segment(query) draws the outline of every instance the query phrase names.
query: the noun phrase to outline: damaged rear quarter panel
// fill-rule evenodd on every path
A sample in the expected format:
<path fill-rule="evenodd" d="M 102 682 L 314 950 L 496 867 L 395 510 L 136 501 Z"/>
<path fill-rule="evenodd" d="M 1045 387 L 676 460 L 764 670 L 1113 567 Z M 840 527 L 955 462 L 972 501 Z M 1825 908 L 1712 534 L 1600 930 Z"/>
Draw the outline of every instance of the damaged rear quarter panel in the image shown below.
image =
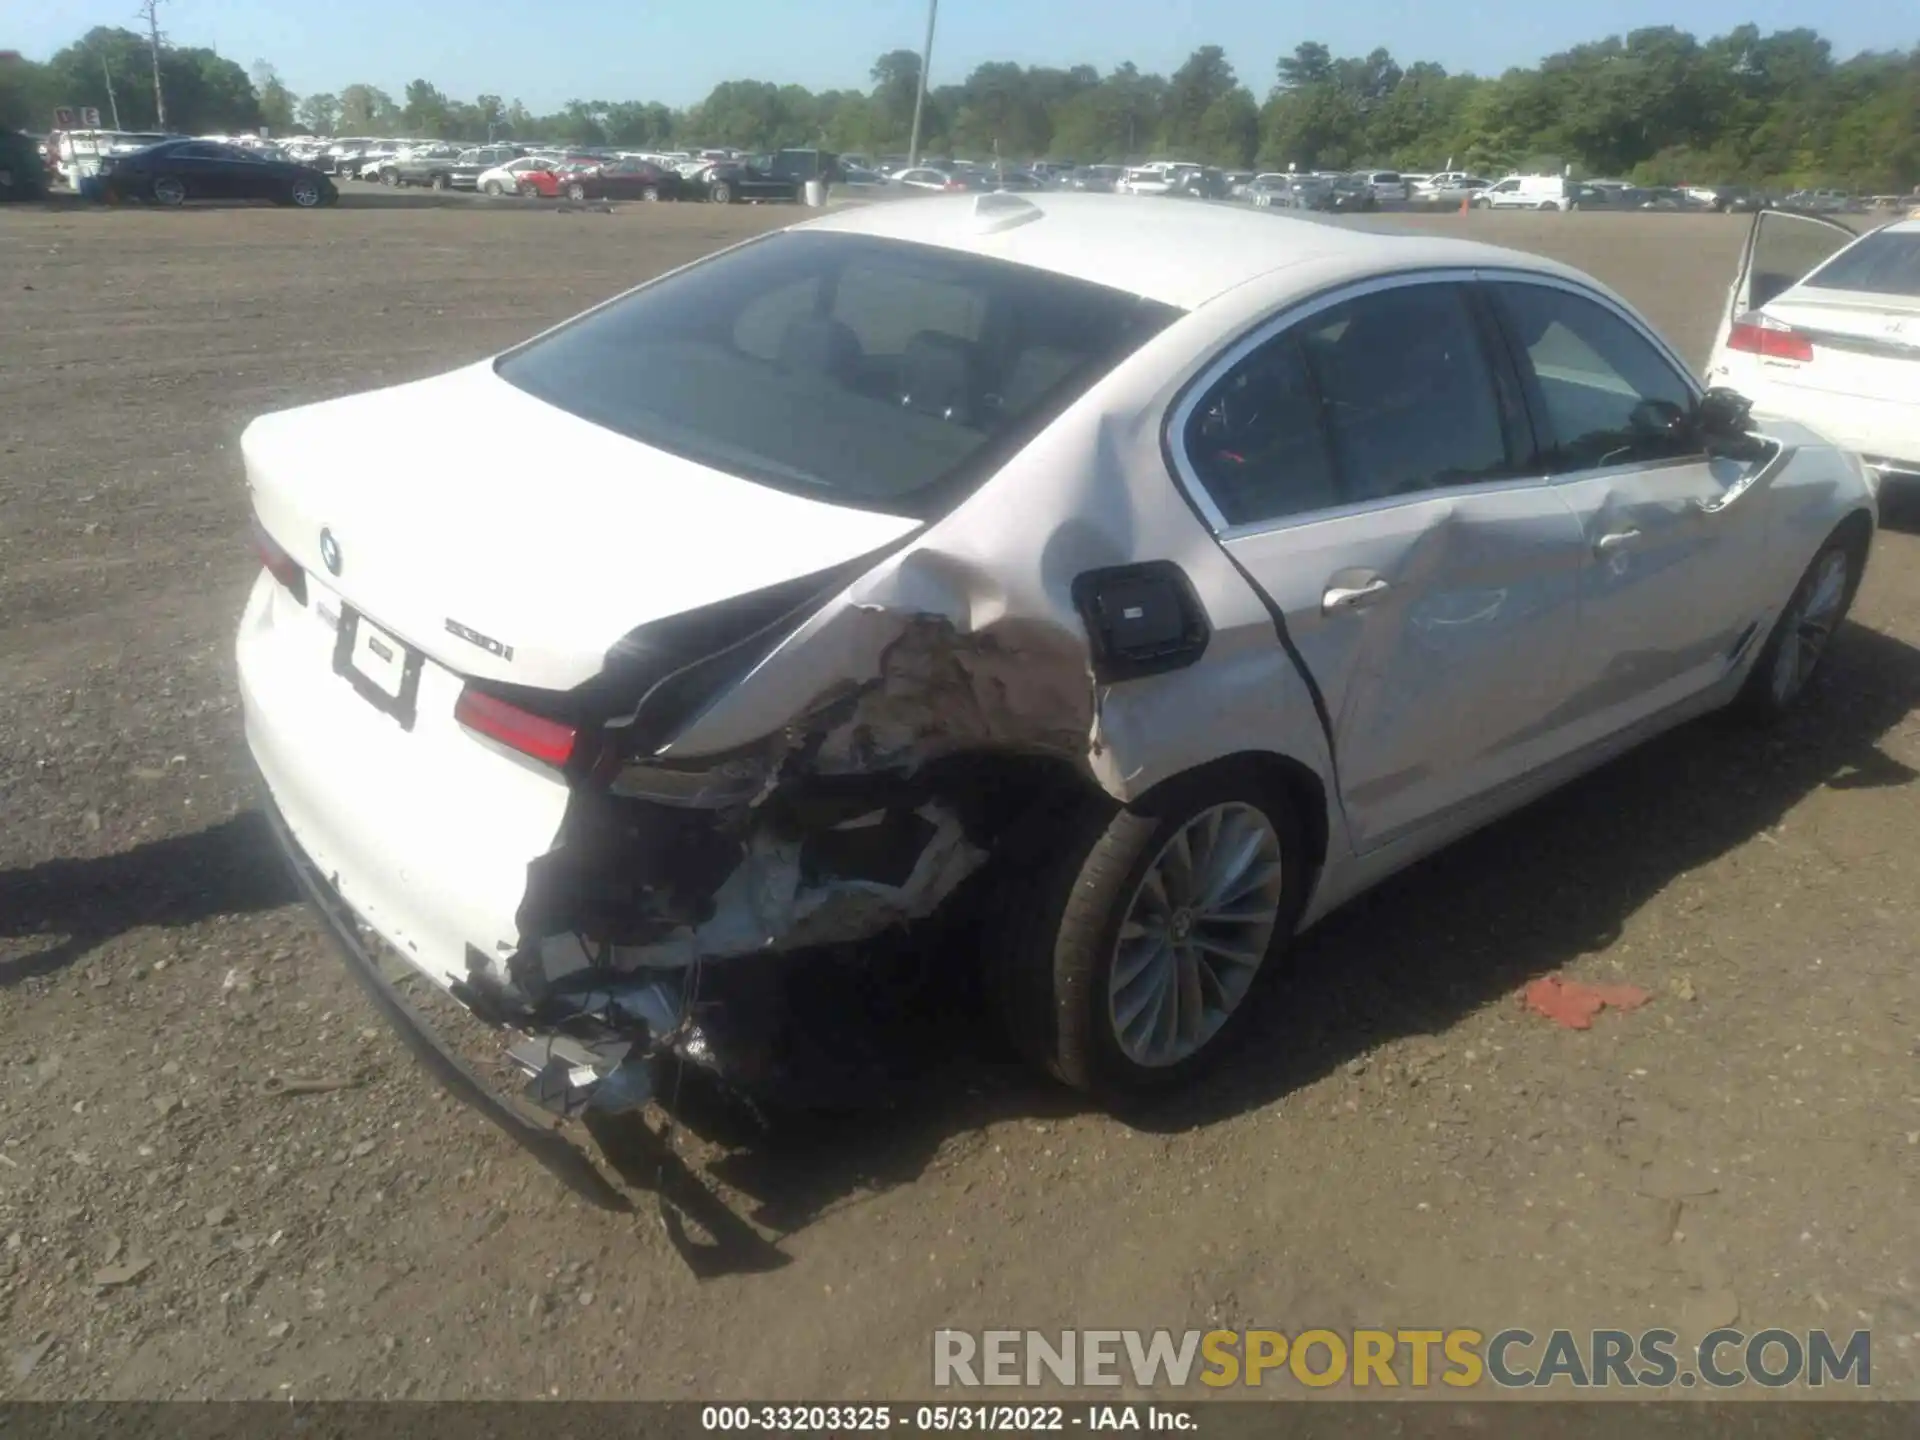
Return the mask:
<path fill-rule="evenodd" d="M 815 764 L 826 773 L 916 766 L 943 755 L 981 749 L 1034 752 L 1063 757 L 1118 802 L 1130 802 L 1170 776 L 1221 757 L 1250 751 L 1287 754 L 1323 777 L 1330 775 L 1325 743 L 1306 687 L 1276 635 L 1272 615 L 1184 498 L 1164 459 L 1160 427 L 1182 385 L 1250 322 L 1238 306 L 1229 313 L 1196 312 L 1171 325 L 1103 379 L 961 505 L 832 600 L 661 752 L 681 763 L 759 743 L 784 723 L 790 745 L 816 744 Z M 1154 560 L 1172 561 L 1187 575 L 1207 612 L 1214 638 L 1196 664 L 1168 673 L 1104 686 L 1095 682 L 1085 627 L 1072 601 L 1072 582 L 1087 571 Z"/>

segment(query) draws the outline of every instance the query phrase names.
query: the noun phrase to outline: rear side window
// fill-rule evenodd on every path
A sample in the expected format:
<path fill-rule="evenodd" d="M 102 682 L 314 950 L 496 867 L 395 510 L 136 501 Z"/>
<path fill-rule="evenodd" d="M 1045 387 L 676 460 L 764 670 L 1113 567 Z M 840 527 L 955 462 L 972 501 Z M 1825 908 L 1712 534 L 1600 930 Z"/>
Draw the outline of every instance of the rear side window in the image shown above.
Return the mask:
<path fill-rule="evenodd" d="M 1186 436 L 1186 455 L 1229 525 L 1257 523 L 1309 512 L 1505 477 L 1513 473 L 1508 430 L 1491 368 L 1464 293 L 1453 284 L 1420 284 L 1363 295 L 1319 312 L 1259 347 L 1231 369 L 1193 410 Z"/>
<path fill-rule="evenodd" d="M 564 411 L 716 469 L 824 501 L 916 517 L 932 516 L 1031 437 L 1053 414 L 1180 313 L 1169 306 L 1036 269 L 895 241 L 817 232 L 774 234 L 640 289 L 502 357 L 495 365 L 502 378 Z"/>
<path fill-rule="evenodd" d="M 1846 249 L 1803 282 L 1808 287 L 1920 298 L 1920 232 L 1908 231 L 1892 232 L 1882 231 L 1868 235 Z"/>

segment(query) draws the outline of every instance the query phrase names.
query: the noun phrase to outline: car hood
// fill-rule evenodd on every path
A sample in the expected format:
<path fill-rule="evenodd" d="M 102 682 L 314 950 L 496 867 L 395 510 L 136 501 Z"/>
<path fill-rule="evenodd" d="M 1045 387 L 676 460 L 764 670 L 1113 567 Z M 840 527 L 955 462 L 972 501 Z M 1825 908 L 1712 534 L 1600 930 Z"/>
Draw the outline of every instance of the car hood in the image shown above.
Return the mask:
<path fill-rule="evenodd" d="M 246 428 L 240 444 L 260 524 L 316 579 L 373 620 L 458 672 L 548 689 L 569 689 L 599 672 L 613 643 L 642 624 L 838 566 L 885 547 L 918 528 L 916 520 L 832 505 L 764 487 L 639 443 L 552 407 L 498 378 L 488 361 L 427 380 L 260 416 Z M 332 574 L 322 557 L 322 531 L 330 532 L 339 569 Z M 495 642 L 501 653 L 460 636 L 468 631 Z"/>

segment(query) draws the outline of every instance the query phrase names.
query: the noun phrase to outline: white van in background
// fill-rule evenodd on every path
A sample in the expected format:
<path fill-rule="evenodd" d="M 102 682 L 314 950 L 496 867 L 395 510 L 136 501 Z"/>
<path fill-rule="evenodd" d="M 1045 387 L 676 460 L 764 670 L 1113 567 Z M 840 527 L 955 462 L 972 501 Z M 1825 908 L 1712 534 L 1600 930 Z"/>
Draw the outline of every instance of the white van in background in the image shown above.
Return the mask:
<path fill-rule="evenodd" d="M 1581 186 L 1562 175 L 1514 175 L 1506 177 L 1478 192 L 1470 202 L 1476 207 L 1497 209 L 1508 208 L 1569 211 L 1576 207 Z"/>

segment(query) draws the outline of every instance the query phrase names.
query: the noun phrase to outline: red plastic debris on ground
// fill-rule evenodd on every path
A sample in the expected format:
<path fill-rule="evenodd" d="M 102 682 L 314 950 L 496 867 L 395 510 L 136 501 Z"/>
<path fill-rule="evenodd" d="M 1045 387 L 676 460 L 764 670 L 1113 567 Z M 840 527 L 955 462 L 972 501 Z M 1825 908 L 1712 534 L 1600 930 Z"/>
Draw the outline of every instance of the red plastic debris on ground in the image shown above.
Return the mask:
<path fill-rule="evenodd" d="M 1584 1030 L 1591 1028 L 1592 1018 L 1604 1008 L 1627 1010 L 1639 1008 L 1651 998 L 1648 991 L 1633 985 L 1590 985 L 1549 974 L 1530 982 L 1521 993 L 1527 1009 L 1552 1021 L 1562 1028 Z"/>

